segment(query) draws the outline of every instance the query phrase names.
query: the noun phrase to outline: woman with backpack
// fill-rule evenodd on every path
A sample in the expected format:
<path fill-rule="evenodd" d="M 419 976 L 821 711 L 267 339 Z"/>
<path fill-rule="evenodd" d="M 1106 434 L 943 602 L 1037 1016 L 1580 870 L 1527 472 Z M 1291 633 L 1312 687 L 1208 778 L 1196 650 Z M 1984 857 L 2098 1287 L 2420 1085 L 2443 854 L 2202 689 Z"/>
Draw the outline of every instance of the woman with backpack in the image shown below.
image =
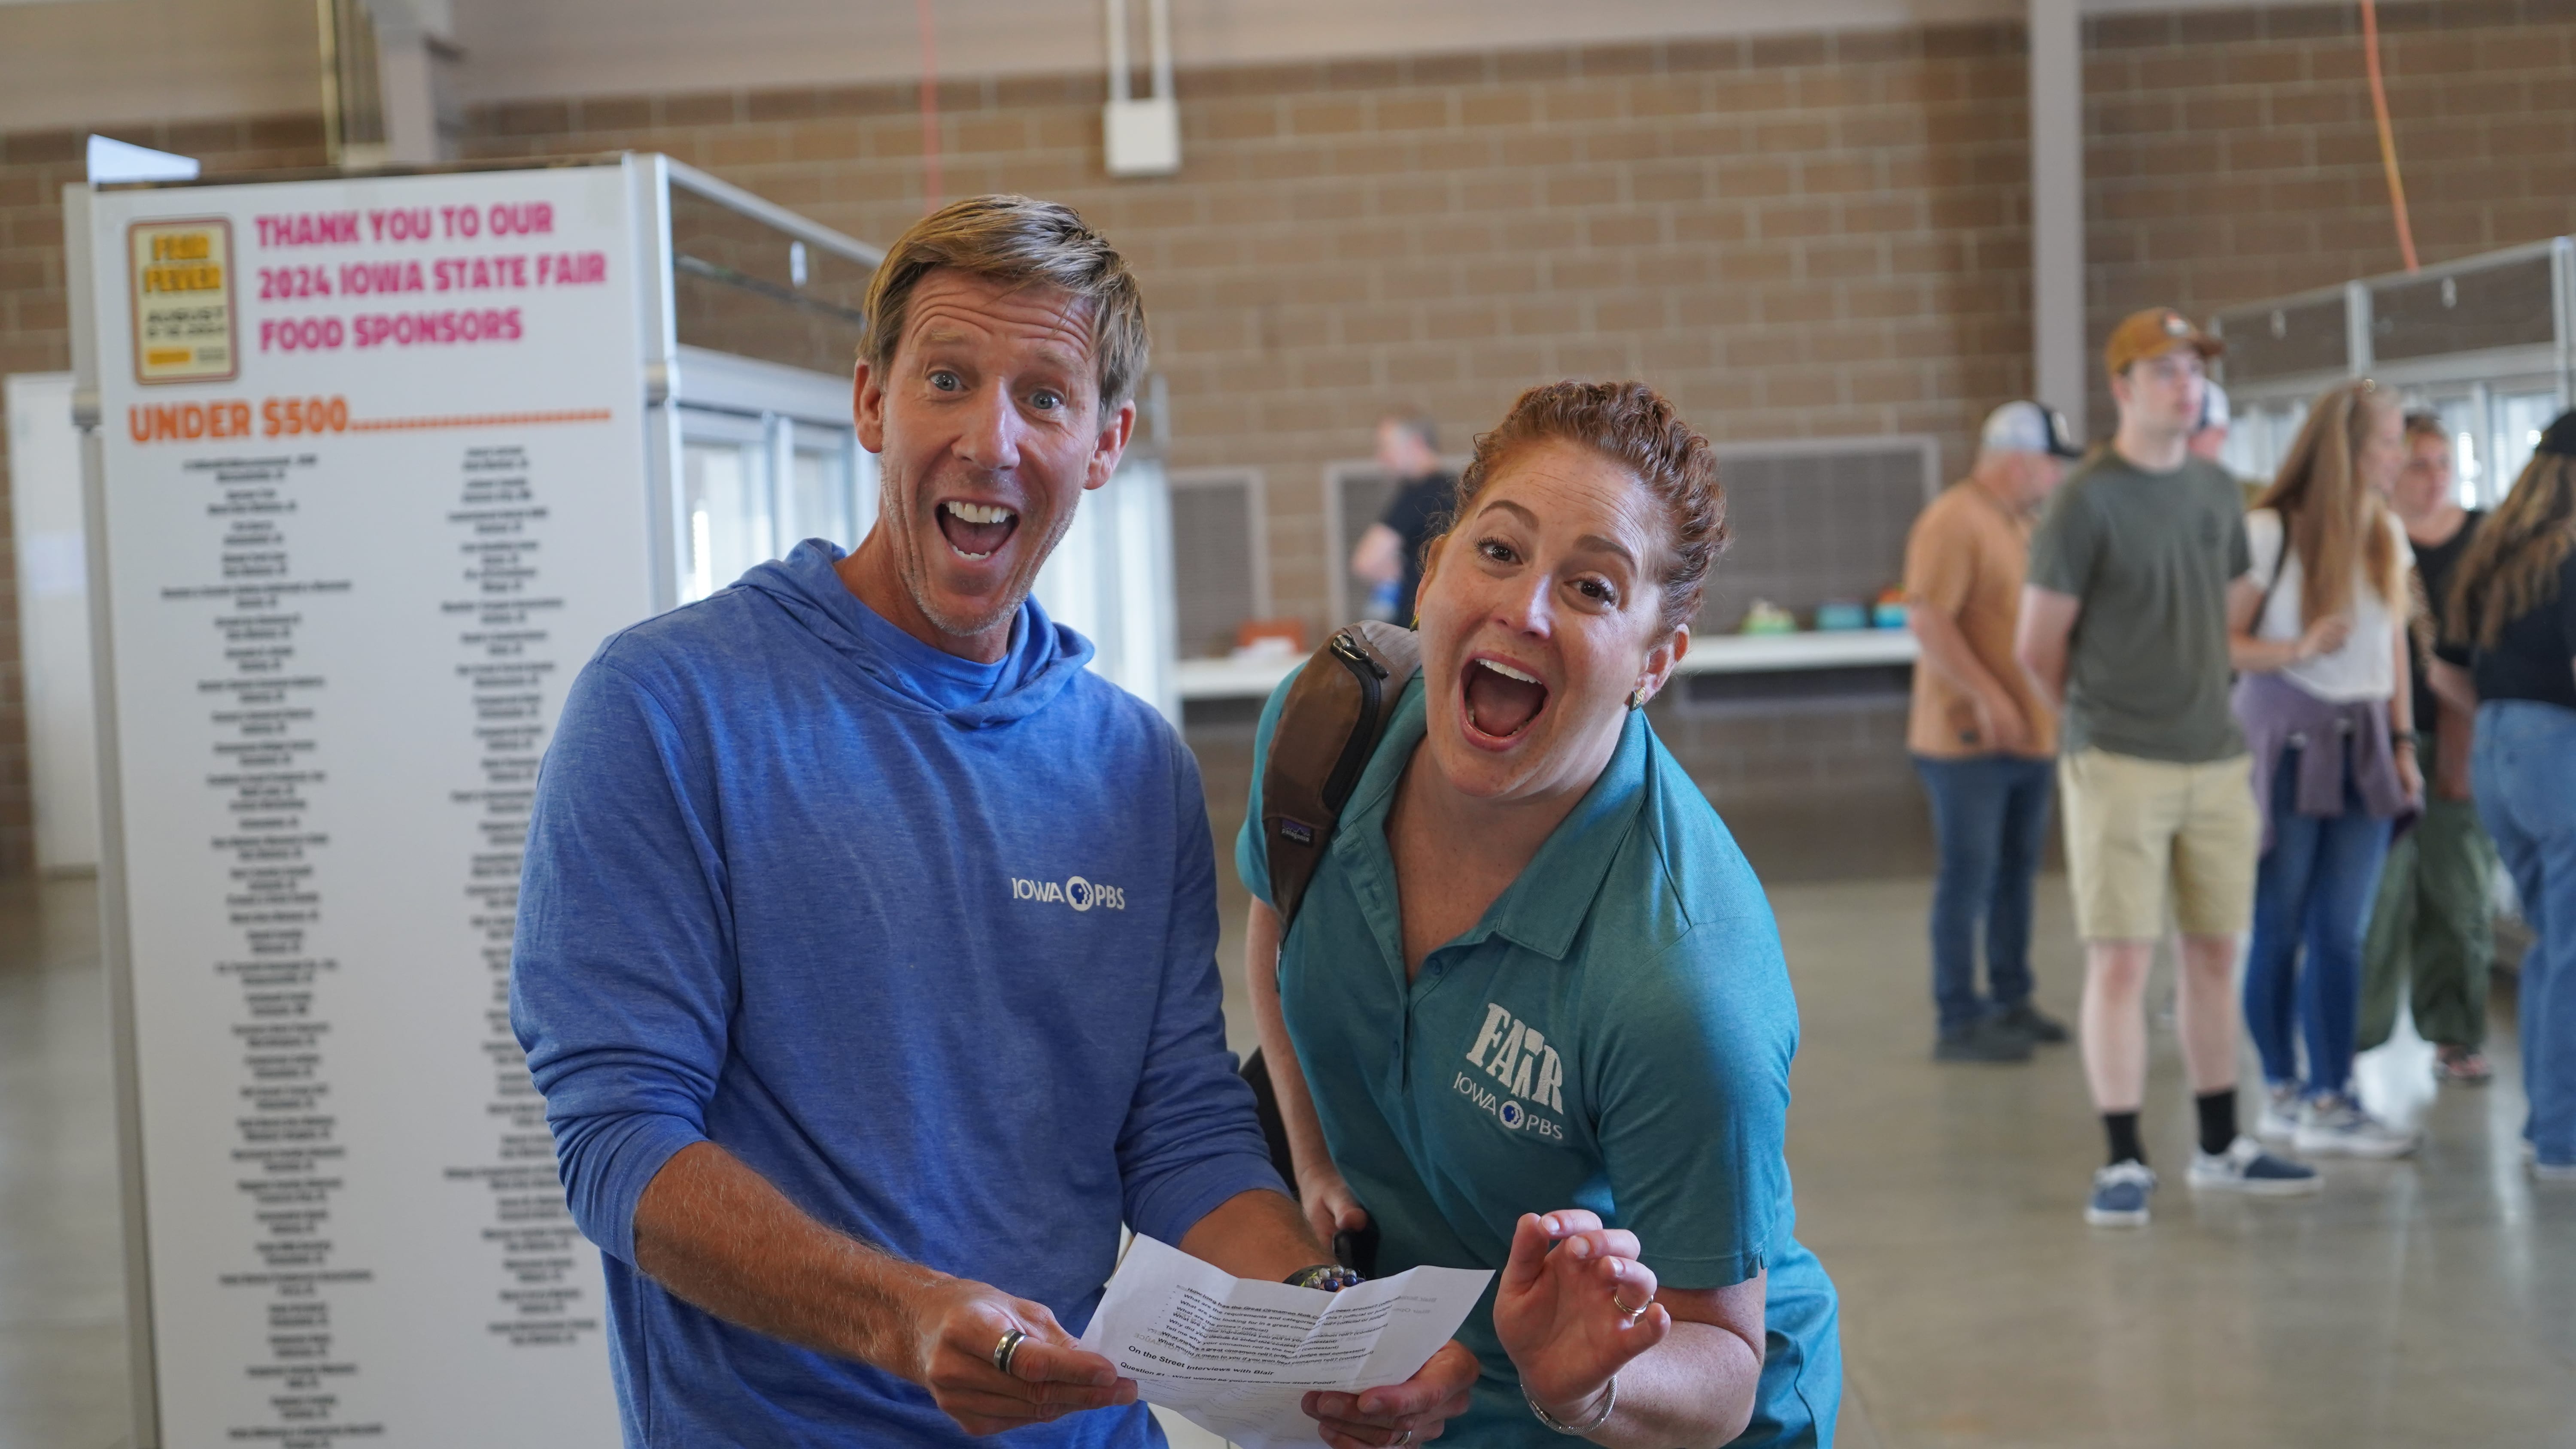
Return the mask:
<path fill-rule="evenodd" d="M 1318 732 L 1294 676 L 1272 697 L 1257 734 L 1254 800 L 1236 855 L 1253 897 L 1248 957 L 1253 999 L 1304 1206 L 1320 1237 L 1374 1228 L 1379 1272 L 1427 1263 L 1497 1270 L 1495 1290 L 1458 1334 L 1484 1364 L 1458 1435 L 1473 1444 L 1549 1445 L 1572 1433 L 1608 1445 L 1829 1445 L 1841 1390 L 1834 1287 L 1793 1233 L 1794 1206 L 1782 1146 L 1797 1015 L 1774 923 L 1759 882 L 1705 798 L 1656 738 L 1642 710 L 1682 656 L 1708 568 L 1727 537 L 1710 444 L 1642 383 L 1567 383 L 1526 391 L 1461 476 L 1451 530 L 1429 544 L 1419 602 L 1419 674 L 1346 651 L 1305 671 L 1352 669 L 1369 708 Z"/>
<path fill-rule="evenodd" d="M 2420 809 L 2422 786 L 2412 711 L 2409 635 L 2411 546 L 2387 499 L 2407 456 L 2398 400 L 2366 380 L 2336 386 L 2319 397 L 2274 480 L 2245 520 L 2253 567 L 2231 596 L 2231 658 L 2242 674 L 2233 701 L 2254 761 L 2254 789 L 2266 823 L 2244 987 L 2245 1014 L 2271 1091 L 2257 1130 L 2308 1153 L 2387 1158 L 2413 1152 L 2417 1138 L 2368 1114 L 2353 1092 L 2363 941 L 2395 820 Z"/>
<path fill-rule="evenodd" d="M 2517 994 L 2522 1070 L 2529 1110 L 2523 1134 L 2537 1179 L 2576 1184 L 2576 411 L 2550 425 L 2511 492 L 2481 529 L 2459 566 L 2434 667 L 2434 685 L 2448 700 L 2477 710 L 2471 779 L 2480 814 L 2517 889 L 2535 938 L 2522 959 Z"/>

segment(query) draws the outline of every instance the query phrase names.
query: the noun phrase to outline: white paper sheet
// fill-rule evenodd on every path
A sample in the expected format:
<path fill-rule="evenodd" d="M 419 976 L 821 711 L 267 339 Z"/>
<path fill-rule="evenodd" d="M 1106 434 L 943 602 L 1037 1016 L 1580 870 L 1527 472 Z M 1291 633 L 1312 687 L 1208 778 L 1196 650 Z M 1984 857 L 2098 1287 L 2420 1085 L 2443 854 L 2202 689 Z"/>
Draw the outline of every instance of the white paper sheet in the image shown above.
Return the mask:
<path fill-rule="evenodd" d="M 1299 1408 L 1304 1393 L 1317 1390 L 1352 1392 L 1406 1381 L 1452 1336 L 1482 1294 L 1491 1272 L 1425 1266 L 1336 1293 L 1234 1276 L 1141 1234 L 1134 1239 L 1080 1341 L 1138 1383 L 1140 1396 L 1248 1449 L 1319 1443 L 1318 1425 Z"/>

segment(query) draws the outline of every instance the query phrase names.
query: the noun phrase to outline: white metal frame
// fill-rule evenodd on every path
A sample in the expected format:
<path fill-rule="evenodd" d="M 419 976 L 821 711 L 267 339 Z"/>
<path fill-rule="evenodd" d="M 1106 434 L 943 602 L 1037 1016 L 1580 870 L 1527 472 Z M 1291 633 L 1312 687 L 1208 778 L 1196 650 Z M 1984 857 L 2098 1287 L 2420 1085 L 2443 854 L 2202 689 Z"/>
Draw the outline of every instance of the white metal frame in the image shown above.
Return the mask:
<path fill-rule="evenodd" d="M 130 1406 L 137 1449 L 156 1449 L 162 1441 L 158 1392 L 157 1346 L 153 1326 L 135 1004 L 125 862 L 121 759 L 113 722 L 117 716 L 113 641 L 109 616 L 111 563 L 106 552 L 104 470 L 92 264 L 87 241 L 92 232 L 89 186 L 76 184 L 64 190 L 65 275 L 74 380 L 74 420 L 82 428 L 83 506 L 88 572 L 95 718 L 99 726 L 98 749 L 101 864 L 98 877 L 102 961 L 108 985 L 124 1254 Z"/>
<path fill-rule="evenodd" d="M 688 415 L 713 411 L 783 420 L 784 426 L 771 425 L 773 514 L 779 488 L 792 467 L 795 429 L 847 429 L 852 411 L 850 379 L 678 343 L 670 189 L 678 188 L 750 217 L 811 246 L 873 269 L 885 253 L 677 160 L 657 154 L 626 158 L 637 189 L 639 285 L 645 343 L 646 406 L 654 545 L 662 562 L 656 569 L 654 607 L 659 611 L 679 603 L 679 565 L 686 556 L 689 522 L 681 479 L 683 433 L 699 425 Z M 853 444 L 849 454 L 854 511 L 861 524 L 873 516 L 876 496 L 874 460 Z"/>

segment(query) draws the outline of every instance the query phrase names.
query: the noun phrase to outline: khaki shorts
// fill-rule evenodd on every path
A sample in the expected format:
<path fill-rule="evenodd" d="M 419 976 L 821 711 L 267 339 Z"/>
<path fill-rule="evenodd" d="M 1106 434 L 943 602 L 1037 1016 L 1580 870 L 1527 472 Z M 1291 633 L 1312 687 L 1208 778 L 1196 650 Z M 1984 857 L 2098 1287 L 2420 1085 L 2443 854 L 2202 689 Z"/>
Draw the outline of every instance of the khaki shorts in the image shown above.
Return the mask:
<path fill-rule="evenodd" d="M 2173 921 L 2185 935 L 2239 935 L 2250 928 L 2262 823 L 2251 789 L 2249 756 L 2199 764 L 2165 762 L 2086 748 L 2059 760 L 2061 808 L 2078 935 L 2088 941 L 2159 940 L 2167 930 L 2168 883 Z"/>

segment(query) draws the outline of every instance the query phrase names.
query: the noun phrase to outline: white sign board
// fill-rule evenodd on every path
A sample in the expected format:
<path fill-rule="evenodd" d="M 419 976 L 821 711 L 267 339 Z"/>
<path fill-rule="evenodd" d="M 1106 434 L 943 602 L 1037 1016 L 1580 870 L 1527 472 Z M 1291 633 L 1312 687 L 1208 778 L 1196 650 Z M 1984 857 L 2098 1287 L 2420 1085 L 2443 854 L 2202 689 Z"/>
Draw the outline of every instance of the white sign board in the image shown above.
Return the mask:
<path fill-rule="evenodd" d="M 507 979 L 521 852 L 537 767 L 570 680 L 605 635 L 649 612 L 652 582 L 639 328 L 637 221 L 627 171 L 615 166 L 97 193 L 89 201 L 106 596 L 101 712 L 111 787 L 111 903 L 122 902 L 158 1442 L 177 1449 L 612 1445 L 617 1439 L 598 1262 L 564 1211 L 550 1135 L 507 1020 Z"/>

